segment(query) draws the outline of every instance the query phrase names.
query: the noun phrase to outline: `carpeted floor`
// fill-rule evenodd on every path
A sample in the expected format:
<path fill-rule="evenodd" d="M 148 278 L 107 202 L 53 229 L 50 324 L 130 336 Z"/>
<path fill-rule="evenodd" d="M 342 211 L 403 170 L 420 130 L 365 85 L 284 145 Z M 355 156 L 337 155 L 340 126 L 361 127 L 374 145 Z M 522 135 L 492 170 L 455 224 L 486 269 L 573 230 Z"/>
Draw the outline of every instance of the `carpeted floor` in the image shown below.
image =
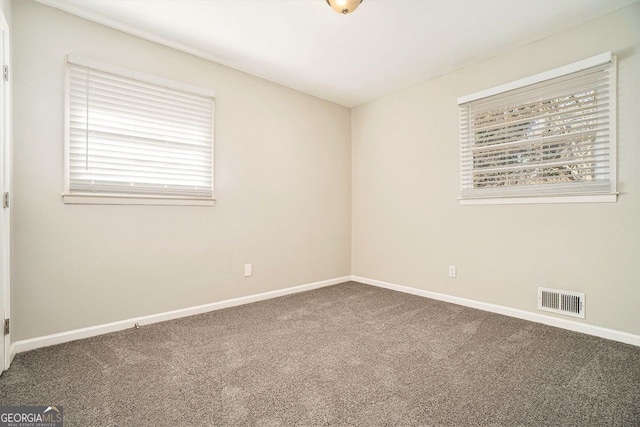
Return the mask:
<path fill-rule="evenodd" d="M 640 426 L 640 348 L 464 307 L 351 282 L 312 291 L 32 351 L 17 355 L 10 369 L 0 377 L 0 405 L 63 405 L 66 426 L 230 426 L 237 425 L 278 426 L 301 425 L 418 426 L 524 425 L 603 426 Z"/>

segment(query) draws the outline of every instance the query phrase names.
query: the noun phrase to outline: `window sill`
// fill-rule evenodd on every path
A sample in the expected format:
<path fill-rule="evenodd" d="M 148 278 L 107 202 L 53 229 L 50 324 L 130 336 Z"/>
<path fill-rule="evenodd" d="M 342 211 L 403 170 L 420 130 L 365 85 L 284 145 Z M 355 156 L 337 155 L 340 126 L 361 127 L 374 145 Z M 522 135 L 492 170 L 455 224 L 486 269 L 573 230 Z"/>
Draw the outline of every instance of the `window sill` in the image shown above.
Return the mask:
<path fill-rule="evenodd" d="M 519 204 L 555 204 L 578 203 L 613 203 L 617 202 L 617 193 L 608 193 L 610 194 L 586 195 L 560 196 L 519 197 L 501 197 L 473 198 L 459 199 L 459 205 L 496 205 Z"/>
<path fill-rule="evenodd" d="M 120 195 L 92 194 L 62 194 L 64 204 L 84 204 L 107 205 L 150 205 L 173 206 L 214 206 L 216 199 L 186 198 L 179 198 L 148 196 L 142 196 L 138 195 L 134 196 Z"/>

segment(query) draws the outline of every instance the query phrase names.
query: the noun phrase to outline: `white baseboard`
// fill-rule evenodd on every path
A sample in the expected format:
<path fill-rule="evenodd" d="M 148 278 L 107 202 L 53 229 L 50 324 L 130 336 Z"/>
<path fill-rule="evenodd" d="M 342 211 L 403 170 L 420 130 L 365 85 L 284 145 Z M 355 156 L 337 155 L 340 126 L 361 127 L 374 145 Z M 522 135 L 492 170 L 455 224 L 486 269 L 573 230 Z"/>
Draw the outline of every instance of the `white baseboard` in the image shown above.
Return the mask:
<path fill-rule="evenodd" d="M 137 324 L 142 326 L 160 322 L 204 313 L 217 310 L 246 304 L 333 285 L 349 281 L 351 276 L 337 278 L 301 285 L 278 290 L 231 299 L 208 304 L 140 317 L 99 325 L 14 342 L 11 346 L 10 355 L 10 361 L 18 353 L 49 346 L 132 328 Z"/>
<path fill-rule="evenodd" d="M 145 316 L 34 338 L 14 342 L 11 346 L 9 356 L 9 364 L 16 354 L 35 349 L 118 331 L 134 327 L 136 323 L 141 326 L 204 313 L 301 292 L 346 282 L 352 281 L 465 306 L 544 324 L 569 330 L 596 336 L 629 344 L 640 347 L 640 336 L 628 333 L 526 311 L 428 291 L 410 287 L 357 276 L 342 277 L 283 289 L 231 299 L 213 303 Z"/>
<path fill-rule="evenodd" d="M 609 329 L 575 321 L 562 319 L 541 314 L 493 304 L 437 293 L 410 287 L 357 276 L 351 276 L 351 280 L 362 283 L 388 289 L 438 300 L 517 318 L 560 328 L 621 342 L 640 347 L 640 335 Z"/>

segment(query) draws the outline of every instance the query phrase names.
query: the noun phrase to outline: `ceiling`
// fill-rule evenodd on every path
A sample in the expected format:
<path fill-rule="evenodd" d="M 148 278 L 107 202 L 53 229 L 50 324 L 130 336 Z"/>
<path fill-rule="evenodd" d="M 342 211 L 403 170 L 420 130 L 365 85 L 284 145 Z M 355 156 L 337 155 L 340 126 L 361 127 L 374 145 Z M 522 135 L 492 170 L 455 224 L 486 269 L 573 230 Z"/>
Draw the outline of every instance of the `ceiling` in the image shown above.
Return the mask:
<path fill-rule="evenodd" d="M 639 0 L 365 0 L 355 12 L 344 16 L 336 13 L 322 0 L 36 0 L 43 3 L 94 21 L 216 62 L 345 106 L 353 107 L 473 63 L 502 53 L 609 13 Z"/>

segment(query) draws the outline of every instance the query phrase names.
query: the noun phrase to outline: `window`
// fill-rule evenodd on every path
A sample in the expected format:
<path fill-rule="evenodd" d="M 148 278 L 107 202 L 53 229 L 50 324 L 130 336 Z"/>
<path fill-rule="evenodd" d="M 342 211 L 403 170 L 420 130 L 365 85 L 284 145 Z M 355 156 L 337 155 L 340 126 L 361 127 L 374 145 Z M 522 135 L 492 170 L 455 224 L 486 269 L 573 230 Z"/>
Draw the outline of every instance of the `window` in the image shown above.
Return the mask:
<path fill-rule="evenodd" d="M 564 67 L 458 99 L 460 118 L 461 204 L 557 202 L 616 202 L 615 108 L 616 76 L 615 58 L 609 52 Z"/>
<path fill-rule="evenodd" d="M 213 92 L 70 55 L 67 59 L 65 129 L 65 203 L 134 204 L 168 204 L 213 205 Z"/>

